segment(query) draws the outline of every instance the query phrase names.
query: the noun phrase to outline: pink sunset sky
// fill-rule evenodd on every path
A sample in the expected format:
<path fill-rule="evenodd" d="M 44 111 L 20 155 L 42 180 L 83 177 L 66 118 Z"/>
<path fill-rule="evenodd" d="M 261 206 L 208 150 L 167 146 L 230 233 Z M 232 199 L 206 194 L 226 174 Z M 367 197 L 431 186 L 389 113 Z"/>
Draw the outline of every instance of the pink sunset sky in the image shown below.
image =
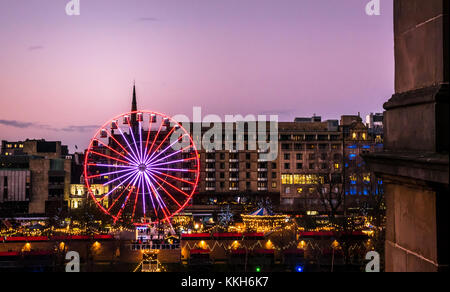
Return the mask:
<path fill-rule="evenodd" d="M 297 116 L 321 115 L 325 119 L 338 119 L 343 114 L 381 112 L 383 103 L 394 93 L 393 8 L 392 0 L 381 0 L 381 16 L 368 16 L 365 12 L 367 0 L 81 0 L 81 15 L 69 17 L 65 12 L 66 0 L 0 0 L 0 140 L 22 140 L 28 138 L 44 138 L 50 140 L 61 140 L 73 150 L 76 144 L 81 149 L 87 145 L 95 129 L 113 117 L 130 109 L 133 80 L 137 80 L 138 108 L 162 112 L 170 115 L 183 114 L 192 116 L 192 106 L 201 106 L 204 114 L 278 114 L 281 121 L 290 121 Z"/>

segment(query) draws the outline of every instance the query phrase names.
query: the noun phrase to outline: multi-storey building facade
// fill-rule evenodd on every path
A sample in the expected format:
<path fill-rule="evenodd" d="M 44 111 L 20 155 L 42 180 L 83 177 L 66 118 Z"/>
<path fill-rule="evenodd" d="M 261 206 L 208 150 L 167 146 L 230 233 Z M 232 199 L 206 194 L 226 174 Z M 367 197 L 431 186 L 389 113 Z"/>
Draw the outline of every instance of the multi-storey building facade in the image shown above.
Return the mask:
<path fill-rule="evenodd" d="M 2 141 L 2 148 L 0 158 L 0 179 L 3 187 L 1 192 L 2 198 L 0 202 L 2 209 L 14 214 L 52 214 L 66 207 L 69 195 L 69 191 L 71 167 L 71 157 L 67 155 L 67 147 L 62 145 L 61 142 L 49 142 L 42 140 L 27 140 L 15 142 Z"/>
<path fill-rule="evenodd" d="M 379 189 L 372 186 L 380 182 L 366 168 L 360 154 L 382 150 L 382 141 L 379 136 L 372 135 L 359 116 L 342 116 L 341 121 L 331 120 L 322 122 L 320 117 L 315 116 L 311 118 L 297 118 L 295 122 L 278 122 L 278 154 L 276 159 L 272 161 L 264 161 L 260 159 L 261 150 L 248 150 L 246 145 L 245 150 L 200 150 L 201 170 L 201 178 L 197 195 L 194 200 L 193 205 L 213 205 L 227 203 L 235 204 L 253 202 L 270 197 L 276 205 L 280 206 L 281 211 L 297 213 L 320 213 L 325 212 L 322 201 L 318 193 L 318 188 L 326 186 L 331 176 L 339 178 L 339 183 L 343 185 L 343 194 L 346 198 L 345 208 L 357 207 L 366 199 L 370 192 Z M 250 136 L 251 132 L 244 135 Z M 210 129 L 202 129 L 206 132 Z"/>
<path fill-rule="evenodd" d="M 256 149 L 250 149 L 248 139 L 253 133 L 246 132 L 242 134 L 245 137 L 243 150 L 236 150 L 236 140 L 225 141 L 220 149 L 199 149 L 200 161 L 200 182 L 198 188 L 198 193 L 193 203 L 204 205 L 222 203 L 246 203 L 263 198 L 269 198 L 276 199 L 279 195 L 280 188 L 279 179 L 279 171 L 278 158 L 272 161 L 268 161 L 262 157 L 267 152 Z M 225 150 L 225 142 L 232 142 L 233 145 L 232 150 Z M 211 128 L 202 128 L 202 135 L 206 132 Z M 228 128 L 224 123 L 222 129 Z M 225 131 L 222 136 L 227 137 Z"/>

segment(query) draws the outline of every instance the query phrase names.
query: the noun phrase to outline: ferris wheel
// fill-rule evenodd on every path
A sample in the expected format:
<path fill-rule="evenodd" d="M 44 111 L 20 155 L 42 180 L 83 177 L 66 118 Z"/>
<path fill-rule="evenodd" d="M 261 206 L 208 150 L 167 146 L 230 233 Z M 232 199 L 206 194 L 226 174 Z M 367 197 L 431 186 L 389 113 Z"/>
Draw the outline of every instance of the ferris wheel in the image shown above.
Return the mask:
<path fill-rule="evenodd" d="M 85 155 L 84 176 L 87 189 L 91 198 L 99 209 L 113 218 L 115 222 L 129 219 L 134 225 L 141 226 L 167 221 L 186 207 L 195 193 L 199 180 L 200 165 L 198 152 L 190 134 L 177 122 L 170 117 L 159 113 L 147 111 L 139 111 L 126 113 L 116 117 L 104 124 L 93 137 Z M 99 187 L 105 191 L 99 194 Z"/>

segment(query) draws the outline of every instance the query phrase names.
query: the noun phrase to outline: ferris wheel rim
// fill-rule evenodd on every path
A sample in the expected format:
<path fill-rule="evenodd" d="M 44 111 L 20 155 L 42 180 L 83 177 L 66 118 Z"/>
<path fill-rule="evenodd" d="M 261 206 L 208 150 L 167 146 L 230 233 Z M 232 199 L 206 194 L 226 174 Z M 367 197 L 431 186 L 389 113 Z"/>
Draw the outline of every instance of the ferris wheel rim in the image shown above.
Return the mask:
<path fill-rule="evenodd" d="M 106 122 L 98 129 L 93 137 L 90 141 L 87 151 L 85 152 L 84 167 L 84 180 L 89 196 L 94 202 L 97 207 L 105 214 L 113 218 L 115 222 L 120 221 L 119 214 L 115 216 L 107 209 L 97 199 L 91 188 L 92 185 L 89 181 L 91 176 L 88 176 L 89 158 L 89 154 L 93 153 L 93 146 L 95 141 L 99 141 L 97 137 L 113 123 L 125 117 L 140 114 L 147 114 L 151 116 L 163 117 L 163 120 L 167 119 L 186 133 L 182 135 L 182 137 L 186 136 L 189 138 L 190 146 L 185 148 L 191 148 L 195 156 L 191 159 L 196 161 L 196 165 L 195 169 L 186 170 L 186 172 L 196 173 L 195 180 L 192 184 L 192 188 L 183 203 L 178 205 L 180 206 L 168 216 L 164 216 L 164 218 L 156 218 L 156 220 L 151 220 L 150 223 L 140 223 L 132 221 L 134 226 L 147 226 L 150 224 L 155 224 L 166 221 L 169 222 L 176 215 L 183 211 L 190 202 L 198 188 L 198 184 L 200 180 L 200 162 L 198 150 L 191 135 L 189 133 L 181 124 L 172 117 L 162 113 L 148 110 L 141 110 L 137 111 L 133 111 L 120 114 L 111 119 Z M 146 214 L 144 214 L 144 219 L 147 219 Z M 138 121 L 140 126 L 142 121 Z M 142 144 L 142 136 L 140 140 Z M 151 194 L 153 190 L 149 190 Z M 159 131 L 161 130 L 162 124 L 161 125 Z M 157 152 L 153 152 L 153 155 Z M 131 185 L 129 184 L 127 188 Z M 138 193 L 136 197 L 137 200 Z M 130 150 L 131 146 L 129 146 Z M 129 182 L 133 181 L 133 179 Z M 132 188 L 133 191 L 134 186 Z"/>

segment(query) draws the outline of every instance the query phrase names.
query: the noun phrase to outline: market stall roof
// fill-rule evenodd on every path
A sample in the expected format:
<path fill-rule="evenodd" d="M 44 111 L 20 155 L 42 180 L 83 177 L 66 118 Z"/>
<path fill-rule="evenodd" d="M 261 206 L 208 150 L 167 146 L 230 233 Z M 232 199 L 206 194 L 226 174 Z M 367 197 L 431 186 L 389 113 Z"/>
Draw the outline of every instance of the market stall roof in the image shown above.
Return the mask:
<path fill-rule="evenodd" d="M 249 214 L 251 216 L 273 216 L 274 214 L 265 208 L 262 208 L 258 210 L 253 213 Z"/>

